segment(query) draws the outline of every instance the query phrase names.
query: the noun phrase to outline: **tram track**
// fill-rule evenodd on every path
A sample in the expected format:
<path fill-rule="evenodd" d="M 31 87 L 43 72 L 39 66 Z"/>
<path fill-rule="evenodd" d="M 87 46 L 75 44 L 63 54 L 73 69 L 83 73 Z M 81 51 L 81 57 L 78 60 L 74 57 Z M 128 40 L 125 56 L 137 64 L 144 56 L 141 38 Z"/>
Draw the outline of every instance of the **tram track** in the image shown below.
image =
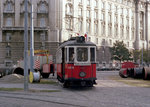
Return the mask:
<path fill-rule="evenodd" d="M 47 96 L 49 95 L 43 97 L 47 97 L 50 98 L 50 97 L 53 99 L 49 100 L 51 99 L 40 98 L 41 95 L 36 95 L 32 96 L 34 95 L 31 96 L 31 92 L 30 94 L 26 93 L 16 93 L 4 92 L 0 92 L 0 97 L 3 98 L 8 98 L 21 100 L 34 101 L 38 101 L 48 103 L 59 104 L 67 106 L 80 107 L 87 107 L 85 106 L 80 105 L 76 104 L 73 104 L 64 102 L 59 102 L 59 99 L 61 101 L 62 98 L 59 98 L 54 96 Z M 54 102 L 54 97 L 56 98 Z M 34 98 L 37 97 L 39 98 Z"/>

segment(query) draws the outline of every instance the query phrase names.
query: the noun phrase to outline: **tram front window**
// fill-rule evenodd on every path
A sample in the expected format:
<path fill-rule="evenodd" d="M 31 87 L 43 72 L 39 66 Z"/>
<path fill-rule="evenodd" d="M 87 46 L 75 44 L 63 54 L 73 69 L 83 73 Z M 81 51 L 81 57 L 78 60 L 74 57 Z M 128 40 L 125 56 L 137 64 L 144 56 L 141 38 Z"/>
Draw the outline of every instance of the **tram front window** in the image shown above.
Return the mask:
<path fill-rule="evenodd" d="M 85 62 L 88 61 L 88 48 L 82 48 L 84 47 L 80 48 L 77 48 L 77 61 L 81 62 Z"/>

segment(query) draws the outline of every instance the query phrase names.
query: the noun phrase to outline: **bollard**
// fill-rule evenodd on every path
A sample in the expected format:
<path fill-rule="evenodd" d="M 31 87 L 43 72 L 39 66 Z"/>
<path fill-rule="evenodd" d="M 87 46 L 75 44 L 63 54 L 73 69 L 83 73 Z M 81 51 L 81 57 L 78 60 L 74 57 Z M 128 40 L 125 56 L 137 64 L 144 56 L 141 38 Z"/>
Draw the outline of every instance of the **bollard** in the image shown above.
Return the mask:
<path fill-rule="evenodd" d="M 29 79 L 30 84 L 31 83 L 36 82 L 40 82 L 40 72 L 38 71 L 36 72 L 30 72 Z"/>

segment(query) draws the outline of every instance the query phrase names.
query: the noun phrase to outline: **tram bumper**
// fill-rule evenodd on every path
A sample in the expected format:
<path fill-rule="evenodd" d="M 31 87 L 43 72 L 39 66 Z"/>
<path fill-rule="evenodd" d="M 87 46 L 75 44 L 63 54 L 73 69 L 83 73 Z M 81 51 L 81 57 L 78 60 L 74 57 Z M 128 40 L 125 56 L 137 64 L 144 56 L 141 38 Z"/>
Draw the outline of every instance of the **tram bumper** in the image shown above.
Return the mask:
<path fill-rule="evenodd" d="M 95 82 L 96 78 L 79 78 L 81 79 L 73 78 L 68 78 L 64 80 L 68 82 L 70 82 L 68 83 L 72 86 L 80 86 L 87 87 L 85 86 L 90 87 L 94 85 L 92 84 L 96 84 L 96 80 Z"/>

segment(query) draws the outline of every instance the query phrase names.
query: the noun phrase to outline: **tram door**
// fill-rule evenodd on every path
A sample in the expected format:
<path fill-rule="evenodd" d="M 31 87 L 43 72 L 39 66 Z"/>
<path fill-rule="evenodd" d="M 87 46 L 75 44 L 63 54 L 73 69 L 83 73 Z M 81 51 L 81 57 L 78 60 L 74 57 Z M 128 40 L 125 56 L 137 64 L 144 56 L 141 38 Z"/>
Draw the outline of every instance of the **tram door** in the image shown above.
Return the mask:
<path fill-rule="evenodd" d="M 62 48 L 62 76 L 64 80 L 65 70 L 65 48 Z"/>

